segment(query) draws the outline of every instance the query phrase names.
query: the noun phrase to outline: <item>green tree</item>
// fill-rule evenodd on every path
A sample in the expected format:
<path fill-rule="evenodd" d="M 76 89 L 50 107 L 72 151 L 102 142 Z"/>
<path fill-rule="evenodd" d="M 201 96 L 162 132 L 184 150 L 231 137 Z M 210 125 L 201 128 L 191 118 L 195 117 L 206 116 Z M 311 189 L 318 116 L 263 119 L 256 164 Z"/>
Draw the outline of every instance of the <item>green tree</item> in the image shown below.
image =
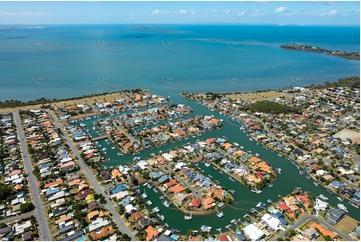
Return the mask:
<path fill-rule="evenodd" d="M 20 205 L 20 212 L 22 213 L 26 213 L 32 211 L 34 209 L 34 205 L 30 202 L 26 202 L 26 203 Z"/>

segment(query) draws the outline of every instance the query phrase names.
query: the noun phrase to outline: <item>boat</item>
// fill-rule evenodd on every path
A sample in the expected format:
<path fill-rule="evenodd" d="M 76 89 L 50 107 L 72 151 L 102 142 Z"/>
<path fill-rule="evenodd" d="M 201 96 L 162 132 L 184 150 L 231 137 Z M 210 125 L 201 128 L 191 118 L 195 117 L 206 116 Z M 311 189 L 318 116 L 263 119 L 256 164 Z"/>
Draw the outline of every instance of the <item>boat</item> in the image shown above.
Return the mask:
<path fill-rule="evenodd" d="M 305 173 L 304 171 L 299 171 L 299 175 L 300 173 L 301 175 Z"/>
<path fill-rule="evenodd" d="M 170 226 L 166 223 L 165 222 L 164 227 L 168 227 Z"/>
<path fill-rule="evenodd" d="M 218 172 L 221 174 L 223 174 L 223 172 L 221 171 Z"/>
<path fill-rule="evenodd" d="M 318 186 L 318 183 L 314 182 L 312 183 L 316 186 Z"/>
<path fill-rule="evenodd" d="M 143 193 L 141 196 L 142 199 L 144 199 L 148 197 L 146 193 Z"/>
<path fill-rule="evenodd" d="M 234 145 L 238 147 L 240 145 L 238 143 L 234 143 Z"/>
<path fill-rule="evenodd" d="M 146 203 L 148 205 L 152 205 L 152 203 L 149 199 Z"/>
<path fill-rule="evenodd" d="M 230 193 L 235 194 L 235 190 L 229 190 Z"/>
<path fill-rule="evenodd" d="M 164 215 L 157 214 L 157 215 L 163 222 L 165 219 Z"/>
<path fill-rule="evenodd" d="M 295 187 L 295 189 L 299 190 L 303 190 L 302 189 L 301 187 Z"/>
<path fill-rule="evenodd" d="M 234 219 L 230 221 L 232 222 L 230 223 L 236 224 L 236 220 Z"/>
<path fill-rule="evenodd" d="M 282 154 L 278 153 L 278 156 L 280 157 L 284 156 Z"/>
<path fill-rule="evenodd" d="M 208 166 L 209 168 L 210 164 L 206 162 L 204 163 L 207 168 Z"/>
<path fill-rule="evenodd" d="M 166 201 L 163 202 L 163 205 L 167 207 L 169 207 L 171 204 L 171 202 L 170 202 L 166 200 Z"/>
<path fill-rule="evenodd" d="M 201 227 L 201 231 L 204 232 L 210 232 L 212 228 L 212 227 L 206 225 L 202 225 Z"/>
<path fill-rule="evenodd" d="M 249 141 L 252 141 L 254 139 L 250 138 L 249 137 Z"/>
<path fill-rule="evenodd" d="M 209 175 L 208 176 L 209 178 L 213 178 L 213 176 Z"/>
<path fill-rule="evenodd" d="M 155 188 L 152 190 L 156 193 L 158 193 L 158 190 Z"/>
<path fill-rule="evenodd" d="M 262 202 L 259 202 L 256 206 L 257 208 L 258 206 L 258 208 L 262 206 Z"/>
<path fill-rule="evenodd" d="M 257 192 L 257 189 L 251 189 L 251 192 Z"/>
<path fill-rule="evenodd" d="M 320 198 L 324 200 L 328 200 L 328 198 L 322 194 L 320 194 L 319 197 Z"/>
<path fill-rule="evenodd" d="M 251 208 L 250 211 L 250 213 L 254 213 L 258 211 L 254 208 Z"/>
<path fill-rule="evenodd" d="M 344 199 L 343 198 L 338 196 L 337 199 L 340 201 L 344 201 Z"/>
<path fill-rule="evenodd" d="M 276 168 L 277 173 L 280 174 L 281 174 L 282 170 L 281 168 Z"/>
<path fill-rule="evenodd" d="M 85 127 L 87 125 L 84 123 L 80 123 L 81 128 L 82 127 Z"/>
<path fill-rule="evenodd" d="M 218 217 L 220 218 L 224 216 L 224 213 L 221 211 L 217 211 L 217 217 Z"/>
<path fill-rule="evenodd" d="M 237 181 L 234 179 L 235 178 L 229 177 L 229 181 L 230 180 L 233 182 Z"/>
<path fill-rule="evenodd" d="M 258 194 L 262 193 L 262 191 L 260 190 L 256 190 L 257 195 Z"/>
<path fill-rule="evenodd" d="M 188 215 L 185 215 L 184 218 L 186 220 L 191 220 L 192 218 L 192 214 Z"/>
<path fill-rule="evenodd" d="M 310 179 L 310 175 L 309 177 L 307 174 L 306 179 Z"/>
<path fill-rule="evenodd" d="M 147 186 L 148 184 L 149 183 L 144 183 L 143 186 Z"/>
<path fill-rule="evenodd" d="M 148 182 L 147 186 L 149 189 L 153 186 L 149 183 Z"/>
<path fill-rule="evenodd" d="M 269 203 L 273 203 L 271 199 L 268 199 L 267 202 Z"/>
<path fill-rule="evenodd" d="M 257 157 L 259 157 L 259 154 L 257 153 L 254 155 Z"/>
<path fill-rule="evenodd" d="M 161 210 L 157 207 L 156 207 L 152 209 L 152 212 L 159 212 Z"/>
<path fill-rule="evenodd" d="M 343 211 L 348 212 L 347 208 L 342 204 L 337 204 L 338 209 L 343 210 Z"/>
<path fill-rule="evenodd" d="M 349 202 L 348 204 L 356 208 L 358 208 L 360 207 L 356 204 L 352 202 Z"/>
<path fill-rule="evenodd" d="M 273 187 L 273 184 L 269 184 L 268 186 L 269 188 Z"/>
<path fill-rule="evenodd" d="M 116 148 L 113 146 L 110 148 L 114 150 Z"/>

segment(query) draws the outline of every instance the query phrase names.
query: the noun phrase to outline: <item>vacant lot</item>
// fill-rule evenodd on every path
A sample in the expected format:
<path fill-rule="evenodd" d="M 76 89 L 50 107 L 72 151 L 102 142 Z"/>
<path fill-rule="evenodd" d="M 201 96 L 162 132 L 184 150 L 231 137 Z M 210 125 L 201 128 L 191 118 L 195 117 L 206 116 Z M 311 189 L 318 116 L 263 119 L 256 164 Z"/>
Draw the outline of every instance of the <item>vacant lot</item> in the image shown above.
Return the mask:
<path fill-rule="evenodd" d="M 342 232 L 346 234 L 348 234 L 354 230 L 357 225 L 357 221 L 354 219 L 346 215 L 344 218 L 339 221 L 335 227 L 336 228 Z"/>
<path fill-rule="evenodd" d="M 333 137 L 342 139 L 343 140 L 349 139 L 354 143 L 360 144 L 360 133 L 357 131 L 352 130 L 348 129 L 344 129 L 333 135 Z"/>

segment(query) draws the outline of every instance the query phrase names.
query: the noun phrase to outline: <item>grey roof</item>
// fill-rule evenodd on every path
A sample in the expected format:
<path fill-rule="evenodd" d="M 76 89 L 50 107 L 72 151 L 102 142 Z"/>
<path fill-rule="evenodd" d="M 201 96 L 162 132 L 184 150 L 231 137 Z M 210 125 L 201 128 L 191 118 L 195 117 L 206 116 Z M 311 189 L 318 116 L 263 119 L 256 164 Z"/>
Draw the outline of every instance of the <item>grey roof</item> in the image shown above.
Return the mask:
<path fill-rule="evenodd" d="M 328 222 L 331 224 L 335 224 L 342 218 L 345 213 L 344 211 L 343 213 L 343 211 L 332 208 L 331 207 L 328 211 Z"/>

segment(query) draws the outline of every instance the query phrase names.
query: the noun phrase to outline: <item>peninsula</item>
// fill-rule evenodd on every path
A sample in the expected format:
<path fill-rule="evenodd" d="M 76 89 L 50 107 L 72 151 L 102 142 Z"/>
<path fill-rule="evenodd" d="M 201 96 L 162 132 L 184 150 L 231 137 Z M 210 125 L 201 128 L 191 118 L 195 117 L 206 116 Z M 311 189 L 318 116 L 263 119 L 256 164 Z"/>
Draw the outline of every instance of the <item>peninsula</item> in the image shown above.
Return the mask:
<path fill-rule="evenodd" d="M 310 45 L 296 44 L 283 44 L 279 47 L 290 50 L 304 51 L 305 52 L 310 52 L 323 53 L 327 55 L 332 56 L 343 58 L 351 60 L 360 60 L 360 53 L 358 52 L 351 52 L 336 50 L 329 50 L 322 48 Z"/>

